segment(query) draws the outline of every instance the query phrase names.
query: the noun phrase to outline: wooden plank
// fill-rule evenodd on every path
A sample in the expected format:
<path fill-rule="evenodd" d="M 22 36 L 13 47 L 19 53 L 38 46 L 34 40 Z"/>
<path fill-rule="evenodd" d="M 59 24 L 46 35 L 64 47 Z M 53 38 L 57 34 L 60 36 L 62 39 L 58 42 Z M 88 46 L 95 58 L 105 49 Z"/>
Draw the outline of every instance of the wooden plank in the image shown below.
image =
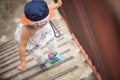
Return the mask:
<path fill-rule="evenodd" d="M 53 80 L 57 78 L 66 74 L 78 68 L 78 65 L 74 65 L 76 66 L 73 66 L 57 74 L 52 76 L 45 80 Z"/>
<path fill-rule="evenodd" d="M 1 62 L 1 60 L 5 59 L 7 57 L 11 56 L 13 54 L 17 55 L 19 54 L 14 54 L 18 52 L 17 48 L 15 51 L 8 52 L 10 53 L 4 56 L 0 57 L 0 62 Z M 12 56 L 11 60 L 13 58 Z M 15 55 L 14 57 L 16 57 Z M 8 59 L 7 58 L 7 60 L 8 60 Z M 0 64 L 1 64 L 1 63 L 0 63 Z"/>
<path fill-rule="evenodd" d="M 4 74 L 17 68 L 16 64 L 15 66 L 10 68 L 3 72 L 0 72 L 0 75 L 3 75 Z M 30 59 L 25 62 L 27 63 L 33 60 L 34 59 Z"/>
<path fill-rule="evenodd" d="M 67 49 L 62 52 L 60 52 L 60 54 L 64 54 L 70 51 L 69 47 L 68 49 Z"/>
<path fill-rule="evenodd" d="M 72 57 L 74 56 L 71 56 L 69 57 L 64 60 L 54 64 L 51 66 L 47 68 L 43 69 L 42 69 L 34 74 L 31 75 L 22 79 L 23 80 L 27 80 L 37 75 L 42 73 L 55 67 L 60 65 L 61 64 L 66 62 L 74 58 Z M 33 68 L 38 67 L 38 65 L 34 65 L 36 66 L 33 66 L 29 68 L 25 71 L 22 71 L 16 74 L 11 76 L 4 79 L 2 80 L 9 80 L 13 78 L 18 76 L 20 74 L 27 72 L 28 70 L 32 70 Z"/>
<path fill-rule="evenodd" d="M 22 79 L 23 80 L 27 80 L 38 75 L 42 73 L 55 67 L 60 65 L 61 64 L 62 64 L 74 58 L 72 57 L 74 56 L 71 56 L 69 57 L 64 60 L 54 64 L 51 66 L 47 68 L 43 69 L 36 73 Z"/>
<path fill-rule="evenodd" d="M 0 56 L 2 56 L 9 52 L 10 49 L 11 51 L 10 47 L 5 50 L 2 50 L 4 51 L 0 53 Z M 57 42 L 59 43 L 64 40 L 65 41 L 64 39 L 64 37 L 61 37 L 57 39 Z M 64 46 L 62 45 L 66 44 L 66 42 L 64 42 L 64 44 L 62 43 L 59 45 L 57 46 L 59 47 Z M 15 48 L 18 48 L 18 46 L 16 47 L 15 46 L 13 50 L 13 47 L 12 48 L 13 51 Z"/>
<path fill-rule="evenodd" d="M 18 60 L 19 62 L 19 58 L 15 59 L 15 60 L 8 63 L 0 67 L 0 69 L 10 65 L 17 62 Z M 26 58 L 28 55 L 30 54 L 26 54 Z"/>
<path fill-rule="evenodd" d="M 0 48 L 0 52 L 4 51 L 18 44 L 14 43 L 13 43 L 3 48 Z"/>
<path fill-rule="evenodd" d="M 18 44 L 14 42 L 16 41 L 12 40 L 10 41 L 9 41 L 5 43 L 4 42 L 1 46 L 0 44 L 0 53 L 1 51 L 1 50 L 9 46 L 10 44 L 10 46 L 14 44 Z M 58 42 L 64 39 L 64 37 L 61 37 L 57 39 Z"/>
<path fill-rule="evenodd" d="M 63 37 L 61 37 L 56 40 L 59 42 L 65 38 Z"/>
<path fill-rule="evenodd" d="M 6 45 L 11 43 L 11 42 L 15 40 L 10 40 L 6 42 L 1 44 L 0 47 L 1 48 L 2 48 Z"/>
<path fill-rule="evenodd" d="M 64 42 L 60 44 L 59 43 L 58 48 L 63 46 L 67 44 L 67 42 Z M 18 55 L 15 55 L 13 56 L 4 61 L 0 62 L 1 63 L 7 61 L 9 59 L 9 60 L 17 56 Z M 9 54 L 1 58 L 0 59 L 1 60 L 5 58 L 5 57 L 9 57 L 12 53 L 10 54 L 9 52 Z M 63 52 L 60 53 L 62 54 L 66 52 L 67 51 L 63 51 Z M 71 50 L 66 50 L 69 51 Z M 18 60 L 17 58 L 16 60 Z"/>
<path fill-rule="evenodd" d="M 58 48 L 67 44 L 69 42 L 65 42 L 59 45 L 58 44 Z"/>
<path fill-rule="evenodd" d="M 0 51 L 3 49 L 5 49 L 7 47 L 11 46 L 13 44 L 17 44 L 17 43 L 13 41 L 5 45 L 1 46 Z"/>
<path fill-rule="evenodd" d="M 3 57 L 0 60 L 3 60 L 3 61 L 0 61 L 0 64 L 5 63 L 6 61 L 13 59 L 13 58 L 18 56 L 18 54 L 13 55 L 13 56 L 9 57 L 12 54 L 18 51 L 15 51 L 10 54 Z M 70 49 L 66 49 L 65 51 L 59 53 L 64 54 L 70 51 Z M 9 58 L 6 59 L 6 60 L 3 60 L 5 57 L 9 57 Z M 29 54 L 25 56 L 28 56 Z M 19 59 L 16 59 L 18 61 Z"/>
<path fill-rule="evenodd" d="M 3 74 L 8 73 L 6 72 L 11 71 L 17 67 L 18 66 L 15 66 L 5 71 L 0 73 L 0 75 Z M 65 51 L 59 53 L 64 54 L 70 51 L 70 49 L 66 49 Z M 27 62 L 29 62 L 28 60 Z"/>
<path fill-rule="evenodd" d="M 1 56 L 5 55 L 11 51 L 12 51 L 18 48 L 18 45 L 16 45 L 2 52 L 0 52 L 0 56 Z"/>

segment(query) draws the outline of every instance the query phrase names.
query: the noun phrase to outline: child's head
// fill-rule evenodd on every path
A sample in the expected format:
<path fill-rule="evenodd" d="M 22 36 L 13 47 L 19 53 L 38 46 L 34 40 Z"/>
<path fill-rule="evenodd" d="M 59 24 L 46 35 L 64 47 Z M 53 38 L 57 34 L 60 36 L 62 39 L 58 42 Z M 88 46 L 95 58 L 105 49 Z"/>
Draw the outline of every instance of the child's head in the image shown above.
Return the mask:
<path fill-rule="evenodd" d="M 46 2 L 42 0 L 35 0 L 31 1 L 26 4 L 24 9 L 25 19 L 23 17 L 22 21 L 24 25 L 24 21 L 28 21 L 29 24 L 33 24 L 37 22 L 37 24 L 44 24 L 48 21 L 48 17 L 47 17 L 49 14 L 49 10 Z"/>

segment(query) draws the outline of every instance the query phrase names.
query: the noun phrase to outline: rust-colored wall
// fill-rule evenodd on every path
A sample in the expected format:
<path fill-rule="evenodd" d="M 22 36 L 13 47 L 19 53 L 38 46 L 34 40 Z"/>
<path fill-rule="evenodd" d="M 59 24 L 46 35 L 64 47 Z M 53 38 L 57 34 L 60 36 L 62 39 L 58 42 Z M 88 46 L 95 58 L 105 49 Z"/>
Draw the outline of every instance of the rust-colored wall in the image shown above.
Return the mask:
<path fill-rule="evenodd" d="M 119 76 L 120 74 L 120 70 L 118 70 L 120 66 L 119 62 L 120 58 L 119 60 L 120 55 L 119 54 L 120 52 L 119 47 L 120 49 L 119 40 L 119 34 L 118 29 L 117 31 L 119 25 L 116 25 L 114 21 L 113 14 L 110 9 L 107 5 L 108 4 L 106 4 L 101 1 L 96 1 L 96 3 L 94 0 L 90 1 L 85 1 L 86 7 L 89 14 L 88 14 L 90 19 L 93 26 L 92 27 L 94 31 L 95 35 L 96 33 L 96 39 L 97 37 L 99 47 L 101 51 L 101 56 L 103 57 L 103 61 L 105 61 L 106 66 L 108 70 L 111 74 L 111 78 L 114 78 L 110 80 L 120 80 Z"/>
<path fill-rule="evenodd" d="M 89 57 L 92 61 L 93 65 L 95 65 L 97 69 L 98 73 L 100 73 L 102 77 L 103 80 L 120 80 L 120 71 L 119 69 L 120 65 L 119 60 L 120 62 L 120 57 L 119 53 L 120 53 L 119 47 L 120 49 L 119 40 L 119 30 L 118 30 L 120 25 L 115 17 L 114 13 L 110 7 L 107 3 L 107 1 L 99 0 L 63 0 L 63 6 L 60 11 L 61 11 L 62 15 L 64 16 L 67 23 L 70 28 L 71 32 L 73 32 L 81 45 L 82 45 Z"/>

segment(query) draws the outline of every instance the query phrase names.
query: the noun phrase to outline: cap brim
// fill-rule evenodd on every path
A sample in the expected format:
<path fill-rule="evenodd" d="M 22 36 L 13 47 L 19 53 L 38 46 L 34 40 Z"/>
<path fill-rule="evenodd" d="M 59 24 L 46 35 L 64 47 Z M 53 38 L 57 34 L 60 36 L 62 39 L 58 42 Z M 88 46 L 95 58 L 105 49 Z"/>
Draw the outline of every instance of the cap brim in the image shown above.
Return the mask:
<path fill-rule="evenodd" d="M 27 25 L 31 24 L 27 19 L 25 15 L 22 17 L 22 24 Z M 55 14 L 54 10 L 53 10 L 49 8 L 49 19 L 53 18 Z"/>
<path fill-rule="evenodd" d="M 22 18 L 22 24 L 27 25 L 31 24 L 30 23 L 24 15 Z"/>

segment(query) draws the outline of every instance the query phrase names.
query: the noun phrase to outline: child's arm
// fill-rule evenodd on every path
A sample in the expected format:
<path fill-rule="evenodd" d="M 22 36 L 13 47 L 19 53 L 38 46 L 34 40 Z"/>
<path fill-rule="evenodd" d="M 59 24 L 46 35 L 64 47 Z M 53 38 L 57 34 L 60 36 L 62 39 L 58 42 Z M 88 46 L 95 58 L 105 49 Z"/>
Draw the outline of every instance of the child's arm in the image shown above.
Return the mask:
<path fill-rule="evenodd" d="M 58 0 L 57 3 L 56 3 L 49 5 L 49 8 L 54 9 L 52 10 L 56 9 L 62 5 L 62 0 Z"/>

